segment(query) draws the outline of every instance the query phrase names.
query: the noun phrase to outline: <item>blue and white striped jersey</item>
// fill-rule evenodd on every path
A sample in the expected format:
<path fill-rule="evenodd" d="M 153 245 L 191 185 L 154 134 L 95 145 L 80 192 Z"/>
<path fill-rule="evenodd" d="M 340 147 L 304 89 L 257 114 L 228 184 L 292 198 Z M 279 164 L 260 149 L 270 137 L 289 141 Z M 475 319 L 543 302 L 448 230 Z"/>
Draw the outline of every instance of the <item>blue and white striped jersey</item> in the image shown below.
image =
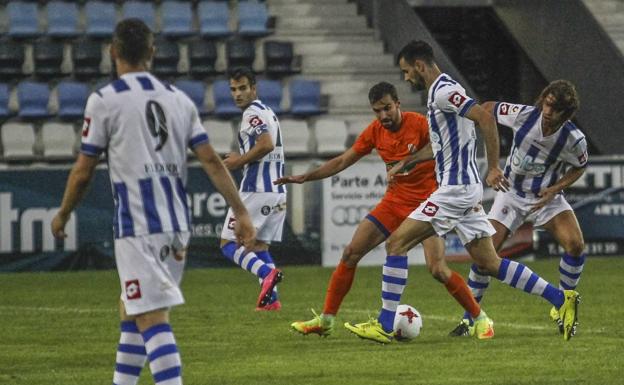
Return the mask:
<path fill-rule="evenodd" d="M 509 127 L 514 131 L 513 145 L 504 170 L 505 176 L 510 180 L 514 192 L 521 197 L 536 198 L 539 192 L 557 182 L 569 167 L 585 167 L 587 163 L 587 145 L 584 134 L 570 121 L 565 122 L 556 132 L 548 136 L 544 137 L 542 133 L 542 113 L 538 107 L 498 102 L 495 107 L 495 116 L 498 123 Z"/>
<path fill-rule="evenodd" d="M 436 163 L 436 177 L 439 186 L 450 185 L 465 185 L 481 183 L 476 162 L 476 139 L 474 122 L 464 116 L 476 102 L 466 95 L 465 89 L 448 75 L 443 73 L 433 83 L 428 92 L 428 117 L 430 137 Z"/>
<path fill-rule="evenodd" d="M 260 100 L 256 99 L 244 111 L 238 136 L 239 146 L 241 155 L 247 153 L 254 147 L 257 137 L 267 132 L 271 137 L 274 149 L 260 160 L 246 164 L 243 171 L 243 177 L 240 187 L 240 192 L 273 192 L 284 193 L 286 190 L 283 185 L 275 186 L 272 182 L 284 175 L 284 171 L 285 163 L 283 145 L 279 121 L 273 111 L 267 106 L 263 104 Z"/>
<path fill-rule="evenodd" d="M 113 225 L 115 238 L 176 231 L 189 231 L 190 223 L 186 190 L 187 166 L 187 149 L 208 142 L 208 136 L 200 122 L 198 113 L 192 101 L 182 92 L 174 87 L 162 83 L 154 76 L 146 72 L 127 73 L 89 96 L 86 107 L 82 137 L 81 153 L 90 156 L 99 156 L 102 152 L 106 152 L 115 205 Z"/>

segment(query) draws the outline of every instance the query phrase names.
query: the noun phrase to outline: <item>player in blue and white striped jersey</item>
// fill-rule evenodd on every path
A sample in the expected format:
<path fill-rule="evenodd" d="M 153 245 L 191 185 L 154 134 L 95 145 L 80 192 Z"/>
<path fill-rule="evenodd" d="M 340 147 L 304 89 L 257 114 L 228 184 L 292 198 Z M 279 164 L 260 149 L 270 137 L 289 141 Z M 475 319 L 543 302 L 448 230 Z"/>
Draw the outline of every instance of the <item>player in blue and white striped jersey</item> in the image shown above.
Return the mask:
<path fill-rule="evenodd" d="M 526 221 L 533 222 L 534 226 L 543 228 L 551 234 L 564 249 L 559 265 L 560 277 L 559 288 L 574 290 L 578 285 L 585 260 L 583 236 L 574 212 L 561 192 L 583 175 L 588 158 L 585 136 L 570 120 L 579 107 L 579 99 L 573 83 L 563 80 L 558 80 L 549 84 L 541 93 L 535 106 L 497 102 L 485 102 L 484 108 L 493 112 L 499 124 L 510 127 L 514 133 L 511 152 L 507 160 L 504 173 L 511 182 L 511 190 L 507 192 L 498 192 L 488 216 L 496 231 L 493 238 L 494 247 L 499 250 L 508 236 L 517 230 Z M 469 274 L 468 283 L 476 299 L 480 301 L 489 284 L 490 278 L 473 265 Z M 450 335 L 465 335 L 470 319 L 466 315 Z M 551 318 L 559 325 L 559 329 L 563 334 L 563 324 L 555 309 L 551 308 Z"/>
<path fill-rule="evenodd" d="M 226 216 L 221 236 L 221 247 L 223 255 L 244 269 L 257 276 L 261 284 L 261 289 L 256 304 L 256 310 L 279 310 L 281 306 L 275 286 L 282 278 L 282 272 L 276 267 L 269 249 L 271 242 L 281 242 L 286 210 L 286 190 L 284 185 L 273 185 L 272 181 L 281 178 L 284 173 L 284 153 L 279 121 L 274 112 L 257 98 L 255 74 L 248 68 L 235 68 L 229 74 L 231 93 L 235 103 L 243 112 L 238 135 L 239 153 L 233 152 L 228 154 L 224 162 L 228 169 L 235 170 L 243 167 L 243 176 L 240 186 L 239 192 L 257 230 L 257 241 L 253 247 L 247 248 L 236 244 L 233 231 L 236 218 L 231 209 Z"/>
<path fill-rule="evenodd" d="M 447 74 L 441 72 L 434 60 L 433 48 L 424 41 L 412 41 L 405 46 L 398 55 L 400 67 L 405 79 L 414 86 L 428 90 L 427 105 L 431 145 L 420 150 L 411 157 L 416 162 L 434 158 L 436 162 L 436 174 L 439 184 L 438 189 L 410 215 L 386 241 L 386 250 L 389 258 L 400 258 L 406 256 L 409 250 L 432 235 L 444 236 L 454 230 L 479 268 L 509 285 L 528 293 L 542 296 L 558 309 L 566 327 L 564 339 L 568 340 L 574 333 L 577 321 L 576 314 L 579 295 L 573 290 L 565 291 L 554 287 L 525 266 L 517 262 L 499 258 L 493 245 L 491 237 L 495 232 L 486 215 L 481 204 L 483 189 L 474 161 L 476 139 L 475 132 L 475 122 L 479 125 L 486 146 L 488 166 L 487 184 L 497 190 L 507 191 L 509 184 L 499 166 L 499 148 L 496 122 L 493 116 L 466 94 L 464 88 Z M 382 342 L 388 341 L 392 331 L 382 329 L 376 319 L 362 324 L 345 326 L 360 337 Z M 481 339 L 494 337 L 493 322 L 483 313 L 476 319 L 474 333 Z M 388 272 L 391 281 L 398 267 Z M 400 294 L 393 299 L 400 301 Z"/>
<path fill-rule="evenodd" d="M 238 240 L 245 244 L 253 244 L 255 231 L 228 171 L 210 145 L 208 136 L 201 124 L 194 104 L 183 92 L 160 81 L 146 70 L 154 54 L 153 34 L 140 19 L 125 19 L 116 26 L 110 55 L 115 63 L 118 79 L 90 95 L 86 106 L 80 154 L 70 174 L 61 206 L 52 223 L 52 233 L 58 237 L 65 237 L 64 227 L 72 212 L 86 191 L 102 153 L 106 152 L 115 205 L 114 220 L 115 256 L 122 292 L 120 304 L 121 331 L 113 383 L 117 385 L 135 385 L 147 359 L 155 384 L 182 385 L 180 354 L 169 321 L 169 308 L 184 303 L 180 286 L 190 234 L 190 225 L 186 191 L 187 163 L 187 148 L 193 150 L 213 183 L 240 218 L 236 231 Z"/>

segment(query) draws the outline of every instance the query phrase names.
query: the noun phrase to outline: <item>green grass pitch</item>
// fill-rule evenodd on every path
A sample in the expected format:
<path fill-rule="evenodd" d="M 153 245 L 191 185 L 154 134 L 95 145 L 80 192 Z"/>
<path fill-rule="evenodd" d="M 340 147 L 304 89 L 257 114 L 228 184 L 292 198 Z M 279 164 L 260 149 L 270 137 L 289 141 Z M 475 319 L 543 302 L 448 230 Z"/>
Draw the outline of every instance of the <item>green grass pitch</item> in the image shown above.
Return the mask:
<path fill-rule="evenodd" d="M 579 332 L 571 341 L 565 342 L 548 318 L 549 304 L 542 299 L 510 288 L 494 280 L 484 300 L 484 308 L 495 322 L 496 335 L 493 340 L 481 341 L 471 338 L 451 338 L 446 336 L 463 313 L 443 287 L 430 277 L 424 266 L 411 267 L 408 286 L 401 301 L 415 306 L 422 313 L 424 324 L 421 336 L 411 342 L 382 345 L 358 339 L 341 326 L 346 321 L 361 322 L 376 314 L 380 305 L 380 267 L 359 268 L 352 290 L 344 302 L 338 317 L 338 328 L 331 337 L 301 336 L 288 330 L 291 321 L 311 318 L 310 307 L 320 312 L 331 269 L 316 267 L 284 267 L 285 280 L 279 287 L 284 308 L 281 312 L 259 313 L 253 310 L 259 286 L 256 279 L 240 269 L 187 270 L 183 285 L 187 303 L 172 311 L 172 323 L 182 356 L 185 385 L 260 385 L 439 384 L 624 384 L 623 272 L 624 258 L 589 258 L 579 287 L 582 297 Z M 0 385 L 72 385 L 111 384 L 118 336 L 117 298 L 120 290 L 115 271 L 100 272 L 13 274 L 0 275 Z M 558 282 L 558 259 L 528 263 L 533 269 L 551 282 Z M 138 383 L 153 384 L 146 366 Z M 452 266 L 465 275 L 470 265 L 459 264 Z"/>

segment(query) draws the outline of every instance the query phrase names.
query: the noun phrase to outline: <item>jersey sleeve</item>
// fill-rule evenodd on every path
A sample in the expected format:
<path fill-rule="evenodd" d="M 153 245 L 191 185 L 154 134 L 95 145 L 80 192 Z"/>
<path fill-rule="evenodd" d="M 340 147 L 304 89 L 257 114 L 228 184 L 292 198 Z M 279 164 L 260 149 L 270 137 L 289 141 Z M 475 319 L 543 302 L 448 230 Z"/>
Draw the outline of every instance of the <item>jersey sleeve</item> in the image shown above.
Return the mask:
<path fill-rule="evenodd" d="M 241 131 L 247 134 L 248 136 L 256 138 L 265 133 L 269 133 L 269 126 L 266 118 L 256 111 L 252 110 L 248 110 L 243 114 L 243 118 L 241 124 Z"/>
<path fill-rule="evenodd" d="M 374 122 L 372 122 L 357 138 L 351 148 L 357 153 L 361 155 L 365 155 L 370 153 L 375 147 L 374 128 Z"/>
<path fill-rule="evenodd" d="M 574 130 L 574 135 L 571 135 L 570 145 L 567 152 L 566 151 L 565 161 L 574 167 L 579 168 L 583 168 L 587 166 L 588 157 L 586 137 L 578 130 Z"/>
<path fill-rule="evenodd" d="M 511 128 L 515 133 L 520 128 L 526 119 L 527 115 L 534 107 L 518 104 L 514 104 L 501 102 L 497 102 L 494 109 L 494 114 L 496 121 L 500 124 Z"/>
<path fill-rule="evenodd" d="M 191 132 L 189 142 L 188 144 L 189 148 L 193 149 L 200 145 L 205 143 L 209 143 L 209 139 L 208 135 L 201 122 L 197 108 L 193 105 L 190 106 L 191 112 Z"/>
<path fill-rule="evenodd" d="M 110 135 L 108 124 L 108 113 L 107 108 L 102 97 L 96 93 L 92 93 L 88 99 L 85 109 L 80 151 L 83 155 L 98 157 L 108 146 Z"/>
<path fill-rule="evenodd" d="M 447 112 L 455 113 L 461 116 L 465 116 L 472 106 L 476 103 L 473 99 L 466 95 L 465 91 L 460 87 L 452 86 L 441 87 L 436 93 L 435 98 L 435 103 L 440 110 Z"/>

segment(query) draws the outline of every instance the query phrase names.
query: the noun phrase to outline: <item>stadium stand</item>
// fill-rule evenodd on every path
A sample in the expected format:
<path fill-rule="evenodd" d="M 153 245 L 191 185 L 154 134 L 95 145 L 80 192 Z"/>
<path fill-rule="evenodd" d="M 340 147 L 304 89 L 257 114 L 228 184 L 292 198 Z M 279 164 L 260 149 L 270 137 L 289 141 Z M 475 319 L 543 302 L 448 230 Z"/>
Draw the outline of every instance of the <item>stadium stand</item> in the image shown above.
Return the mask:
<path fill-rule="evenodd" d="M 11 38 L 18 39 L 38 38 L 41 34 L 39 27 L 39 21 L 37 11 L 37 4 L 19 1 L 12 1 L 8 3 L 6 8 L 8 21 L 9 23 L 8 34 Z"/>
<path fill-rule="evenodd" d="M 249 1 L 243 1 L 238 3 L 238 35 L 245 37 L 254 38 L 263 37 L 269 35 L 271 32 L 269 28 L 269 15 L 266 4 Z"/>
<path fill-rule="evenodd" d="M 8 85 L 5 83 L 0 83 L 0 122 L 4 122 L 11 114 L 9 107 L 9 98 L 10 98 Z"/>
<path fill-rule="evenodd" d="M 44 152 L 44 156 L 49 160 L 57 159 L 60 160 L 72 158 L 75 154 L 77 147 L 77 137 L 75 129 L 72 124 L 56 122 L 53 122 L 44 124 L 41 130 L 42 134 L 42 140 Z"/>
<path fill-rule="evenodd" d="M 202 37 L 211 38 L 222 38 L 230 36 L 232 33 L 229 26 L 229 13 L 228 4 L 224 2 L 202 1 L 197 5 L 198 13 L 200 33 Z"/>
<path fill-rule="evenodd" d="M 112 36 L 117 19 L 116 14 L 115 5 L 112 3 L 104 1 L 93 1 L 91 0 L 85 3 L 85 9 L 86 27 L 85 32 L 87 36 L 94 38 L 109 38 Z"/>
<path fill-rule="evenodd" d="M 290 107 L 290 113 L 299 117 L 307 117 L 322 114 L 324 111 L 321 102 L 320 82 L 316 81 L 298 79 L 292 81 L 290 84 L 290 96 L 291 100 Z"/>
<path fill-rule="evenodd" d="M 154 6 L 151 2 L 133 1 L 125 1 L 122 6 L 122 12 L 123 18 L 138 18 L 142 20 L 152 31 L 157 32 L 158 30 L 156 24 L 156 16 Z"/>
<path fill-rule="evenodd" d="M 4 81 L 13 80 L 22 76 L 22 66 L 24 62 L 24 47 L 19 43 L 9 40 L 0 43 L 0 80 Z"/>
<path fill-rule="evenodd" d="M 30 124 L 15 122 L 10 122 L 4 124 L 0 130 L 3 153 L 3 158 L 8 161 L 15 160 L 25 160 L 33 157 L 35 152 L 35 132 L 33 126 Z"/>
<path fill-rule="evenodd" d="M 252 67 L 255 59 L 255 50 L 254 43 L 248 40 L 244 40 L 235 38 L 227 41 L 226 45 L 227 63 L 228 68 L 241 67 L 239 66 Z"/>
<path fill-rule="evenodd" d="M 157 76 L 167 78 L 178 74 L 178 65 L 180 58 L 180 54 L 178 44 L 174 41 L 166 39 L 158 39 L 155 43 L 157 47 L 152 64 L 152 72 Z"/>
<path fill-rule="evenodd" d="M 295 56 L 292 42 L 280 41 L 265 41 L 263 47 L 265 62 L 265 71 L 267 76 L 276 77 L 281 77 L 301 72 L 301 56 Z"/>
<path fill-rule="evenodd" d="M 227 120 L 208 119 L 203 121 L 203 125 L 207 130 L 211 144 L 216 152 L 220 154 L 225 154 L 235 150 L 234 133 L 232 123 Z"/>
<path fill-rule="evenodd" d="M 191 4 L 189 2 L 181 1 L 164 1 L 161 5 L 162 34 L 165 36 L 175 38 L 190 36 L 194 33 L 193 29 Z"/>
<path fill-rule="evenodd" d="M 50 91 L 48 84 L 41 82 L 35 82 L 26 80 L 19 83 L 17 92 L 19 105 L 18 116 L 25 120 L 34 120 L 47 118 L 51 115 L 48 110 L 48 106 Z"/>
<path fill-rule="evenodd" d="M 189 96 L 189 97 L 195 104 L 197 108 L 200 116 L 208 115 L 208 111 L 205 105 L 205 99 L 206 87 L 203 81 L 185 80 L 179 80 L 174 83 L 174 86 L 178 88 Z"/>
<path fill-rule="evenodd" d="M 57 87 L 58 109 L 57 115 L 60 119 L 72 121 L 82 121 L 84 110 L 89 94 L 89 87 L 84 83 L 72 81 L 61 81 Z"/>
<path fill-rule="evenodd" d="M 307 124 L 305 120 L 288 118 L 282 118 L 280 121 L 280 125 L 282 137 L 287 156 L 302 156 L 309 155 L 314 150 L 311 142 L 310 141 L 310 132 Z"/>
<path fill-rule="evenodd" d="M 322 156 L 329 156 L 339 154 L 345 150 L 345 144 L 347 140 L 347 129 L 344 120 L 332 118 L 320 118 L 314 122 L 314 126 L 313 130 L 315 134 L 317 147 L 316 149 L 318 154 Z"/>
<path fill-rule="evenodd" d="M 100 75 L 100 67 L 102 59 L 102 49 L 100 43 L 92 40 L 82 40 L 72 46 L 73 73 L 76 78 L 84 80 L 90 80 Z"/>
<path fill-rule="evenodd" d="M 228 80 L 216 80 L 213 85 L 214 114 L 221 119 L 230 119 L 239 116 L 241 112 L 232 99 L 230 92 Z"/>
<path fill-rule="evenodd" d="M 34 61 L 34 75 L 40 78 L 44 79 L 56 77 L 60 77 L 62 75 L 61 66 L 63 62 L 64 47 L 63 43 L 55 41 L 37 41 L 34 45 L 33 53 Z"/>
<path fill-rule="evenodd" d="M 216 66 L 217 56 L 218 58 L 216 45 L 213 41 L 201 40 L 193 40 L 188 46 L 189 74 L 194 77 L 201 78 L 217 74 Z"/>
<path fill-rule="evenodd" d="M 283 93 L 282 92 L 282 86 L 280 82 L 276 80 L 259 79 L 257 82 L 257 91 L 259 99 L 266 105 L 269 107 L 278 115 L 282 114 L 284 112 L 281 106 Z"/>
<path fill-rule="evenodd" d="M 52 1 L 46 4 L 47 18 L 47 35 L 53 38 L 72 38 L 78 36 L 78 9 L 76 4 L 63 1 Z"/>

